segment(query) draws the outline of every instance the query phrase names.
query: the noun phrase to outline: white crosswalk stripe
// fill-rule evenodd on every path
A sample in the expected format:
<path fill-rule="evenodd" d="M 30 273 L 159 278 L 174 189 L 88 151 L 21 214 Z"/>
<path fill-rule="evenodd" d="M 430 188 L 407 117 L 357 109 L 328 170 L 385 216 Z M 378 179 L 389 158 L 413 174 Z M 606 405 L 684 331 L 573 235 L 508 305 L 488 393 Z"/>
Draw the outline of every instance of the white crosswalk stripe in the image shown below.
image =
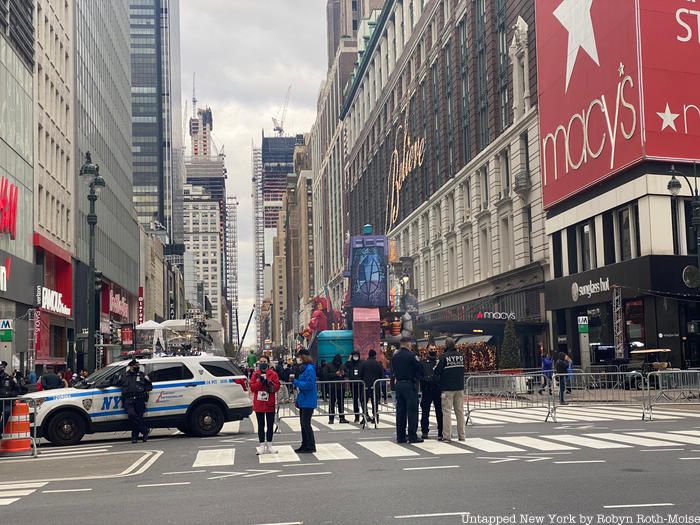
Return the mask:
<path fill-rule="evenodd" d="M 674 446 L 677 444 L 671 442 L 629 435 L 610 433 L 593 433 L 585 435 L 589 437 L 620 442 L 633 445 L 638 445 L 644 447 L 663 447 Z"/>
<path fill-rule="evenodd" d="M 634 432 L 630 434 L 638 436 L 671 441 L 681 443 L 696 445 L 700 445 L 700 437 L 695 437 L 687 435 L 683 435 L 674 433 L 648 432 Z"/>
<path fill-rule="evenodd" d="M 416 456 L 419 454 L 418 453 L 392 441 L 362 441 L 357 443 L 379 457 L 386 458 Z"/>
<path fill-rule="evenodd" d="M 293 448 L 288 445 L 275 446 L 273 442 L 272 446 L 278 452 L 274 454 L 266 454 L 258 456 L 259 462 L 261 464 L 280 463 L 299 462 L 300 460 L 299 456 L 295 453 Z"/>
<path fill-rule="evenodd" d="M 348 450 L 342 445 L 338 443 L 325 443 L 323 444 L 317 444 L 316 447 L 317 451 L 313 454 L 319 461 L 342 460 L 349 459 L 357 459 L 357 456 Z"/>
<path fill-rule="evenodd" d="M 192 468 L 200 467 L 223 466 L 230 466 L 234 464 L 235 458 L 235 448 L 225 448 L 223 449 L 217 449 L 199 450 L 195 461 Z"/>
<path fill-rule="evenodd" d="M 577 445 L 588 448 L 599 449 L 630 448 L 630 446 L 625 444 L 598 440 L 586 437 L 568 434 L 564 434 L 560 435 L 551 435 L 541 436 L 541 437 L 570 444 Z"/>
<path fill-rule="evenodd" d="M 18 501 L 23 497 L 31 495 L 38 489 L 47 485 L 47 482 L 31 482 L 29 483 L 4 483 L 0 484 L 0 506 L 6 506 Z"/>
<path fill-rule="evenodd" d="M 463 443 L 467 446 L 485 452 L 522 452 L 523 449 L 497 442 L 481 438 L 467 438 Z"/>
<path fill-rule="evenodd" d="M 430 440 L 427 440 L 422 443 L 418 443 L 411 445 L 429 453 L 437 455 L 469 454 L 471 451 L 465 449 L 448 443 Z"/>
<path fill-rule="evenodd" d="M 560 451 L 577 450 L 577 448 L 568 445 L 546 441 L 545 440 L 529 436 L 509 436 L 507 437 L 500 437 L 497 439 L 506 441 L 513 444 L 542 451 Z"/>

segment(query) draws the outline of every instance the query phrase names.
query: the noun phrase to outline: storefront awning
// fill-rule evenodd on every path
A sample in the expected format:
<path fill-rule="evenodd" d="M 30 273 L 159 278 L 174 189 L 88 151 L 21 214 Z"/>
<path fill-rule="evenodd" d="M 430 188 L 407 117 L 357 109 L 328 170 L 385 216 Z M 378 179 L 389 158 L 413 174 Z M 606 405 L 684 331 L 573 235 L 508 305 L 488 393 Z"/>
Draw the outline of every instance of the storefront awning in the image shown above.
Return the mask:
<path fill-rule="evenodd" d="M 485 343 L 489 342 L 493 337 L 490 335 L 465 335 L 459 337 L 456 341 L 457 344 L 466 344 Z"/>

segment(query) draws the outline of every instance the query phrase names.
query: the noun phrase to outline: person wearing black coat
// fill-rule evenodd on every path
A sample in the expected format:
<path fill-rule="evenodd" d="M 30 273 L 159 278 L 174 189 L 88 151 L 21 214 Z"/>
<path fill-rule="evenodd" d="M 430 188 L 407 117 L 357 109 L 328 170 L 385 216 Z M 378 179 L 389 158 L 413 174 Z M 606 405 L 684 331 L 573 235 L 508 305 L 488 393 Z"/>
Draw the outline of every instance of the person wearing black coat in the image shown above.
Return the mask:
<path fill-rule="evenodd" d="M 464 411 L 464 377 L 465 371 L 464 356 L 456 350 L 455 340 L 449 337 L 445 340 L 445 350 L 435 368 L 434 373 L 437 378 L 441 391 L 441 398 L 443 417 L 443 430 L 440 441 L 450 441 L 452 428 L 451 423 L 451 415 L 453 407 L 456 415 L 458 436 L 459 441 L 464 441 L 466 430 Z"/>
<path fill-rule="evenodd" d="M 359 369 L 359 377 L 364 382 L 366 391 L 365 400 L 363 411 L 366 421 L 374 423 L 376 418 L 378 418 L 376 400 L 374 394 L 374 386 L 376 381 L 384 378 L 384 367 L 376 358 L 376 351 L 373 349 L 368 352 L 368 359 L 361 363 Z M 371 399 L 373 414 L 371 418 L 369 417 L 367 403 Z"/>
<path fill-rule="evenodd" d="M 421 401 L 420 405 L 421 411 L 421 437 L 424 439 L 428 438 L 429 430 L 429 420 L 431 405 L 434 405 L 434 407 L 437 423 L 437 431 L 438 437 L 442 436 L 443 419 L 441 397 L 441 390 L 436 377 L 434 374 L 434 370 L 437 365 L 437 349 L 433 343 L 428 348 L 428 357 L 422 361 L 424 372 L 423 378 L 420 380 L 421 394 Z"/>
<path fill-rule="evenodd" d="M 342 355 L 336 354 L 331 363 L 327 364 L 324 370 L 324 380 L 333 382 L 330 387 L 329 424 L 333 424 L 337 404 L 339 419 L 339 423 L 348 423 L 344 415 L 344 381 L 346 377 L 345 368 L 342 362 Z"/>
<path fill-rule="evenodd" d="M 354 350 L 351 354 L 350 359 L 346 362 L 345 367 L 346 376 L 349 381 L 360 381 L 359 371 L 363 362 L 360 358 L 360 353 Z M 350 387 L 353 403 L 354 422 L 356 423 L 360 421 L 360 401 L 361 393 L 363 389 L 361 384 L 356 382 L 350 382 Z"/>

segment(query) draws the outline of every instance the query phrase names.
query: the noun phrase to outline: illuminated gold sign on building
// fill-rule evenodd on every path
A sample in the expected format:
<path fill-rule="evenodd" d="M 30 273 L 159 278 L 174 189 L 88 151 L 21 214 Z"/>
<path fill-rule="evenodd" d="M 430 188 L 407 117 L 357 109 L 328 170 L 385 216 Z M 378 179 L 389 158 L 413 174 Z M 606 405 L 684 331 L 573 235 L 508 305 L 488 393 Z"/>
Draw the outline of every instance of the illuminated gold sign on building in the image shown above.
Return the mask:
<path fill-rule="evenodd" d="M 395 145 L 391 158 L 389 177 L 389 205 L 387 211 L 387 230 L 391 229 L 396 223 L 399 217 L 400 199 L 401 190 L 405 181 L 412 172 L 418 167 L 423 166 L 425 155 L 425 138 L 420 138 L 414 142 L 408 132 L 408 114 L 404 124 L 399 126 L 396 133 Z"/>

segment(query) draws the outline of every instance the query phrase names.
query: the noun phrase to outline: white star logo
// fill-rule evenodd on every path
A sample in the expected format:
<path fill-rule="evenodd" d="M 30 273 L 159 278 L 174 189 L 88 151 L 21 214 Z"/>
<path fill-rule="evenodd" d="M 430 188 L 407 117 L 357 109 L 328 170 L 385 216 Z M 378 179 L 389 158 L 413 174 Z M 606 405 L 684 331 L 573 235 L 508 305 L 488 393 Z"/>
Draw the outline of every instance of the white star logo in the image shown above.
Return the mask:
<path fill-rule="evenodd" d="M 566 86 L 567 91 L 580 49 L 583 49 L 598 66 L 600 65 L 591 15 L 592 0 L 564 0 L 553 13 L 569 34 L 568 39 Z"/>
<path fill-rule="evenodd" d="M 662 131 L 669 127 L 676 131 L 677 131 L 675 121 L 680 115 L 671 112 L 668 102 L 666 105 L 665 112 L 657 112 L 657 114 L 662 120 Z"/>

